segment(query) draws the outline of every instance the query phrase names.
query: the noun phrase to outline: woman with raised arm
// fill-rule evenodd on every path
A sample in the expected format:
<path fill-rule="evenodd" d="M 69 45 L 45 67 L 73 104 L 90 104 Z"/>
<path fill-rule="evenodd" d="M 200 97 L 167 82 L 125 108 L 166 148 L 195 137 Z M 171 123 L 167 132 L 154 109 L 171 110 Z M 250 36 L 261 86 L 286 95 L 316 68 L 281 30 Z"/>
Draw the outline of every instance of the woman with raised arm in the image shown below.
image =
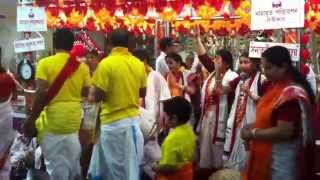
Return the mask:
<path fill-rule="evenodd" d="M 210 73 L 210 74 L 202 86 L 201 99 L 201 107 L 202 111 L 200 121 L 197 130 L 199 134 L 199 143 L 200 147 L 199 152 L 200 157 L 198 165 L 200 169 L 206 169 L 210 172 L 215 169 L 223 168 L 223 161 L 222 159 L 225 140 L 226 122 L 228 117 L 230 105 L 230 95 L 221 93 L 222 86 L 228 86 L 231 81 L 239 76 L 232 70 L 233 60 L 231 53 L 227 50 L 223 49 L 217 51 L 217 56 L 213 60 L 207 55 L 204 47 L 201 41 L 200 33 L 198 33 L 197 41 L 198 43 L 198 53 L 199 59 Z"/>

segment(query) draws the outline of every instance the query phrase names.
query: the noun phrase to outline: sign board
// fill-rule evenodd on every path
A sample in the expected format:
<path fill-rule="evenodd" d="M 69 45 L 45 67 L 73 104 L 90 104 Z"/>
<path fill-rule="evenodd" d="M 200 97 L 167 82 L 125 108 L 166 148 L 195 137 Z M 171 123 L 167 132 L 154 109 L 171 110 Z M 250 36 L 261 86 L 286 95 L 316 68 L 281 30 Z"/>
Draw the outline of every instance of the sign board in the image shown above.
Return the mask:
<path fill-rule="evenodd" d="M 43 31 L 47 31 L 47 22 L 45 8 L 43 7 L 23 6 L 18 6 L 17 9 L 17 31 L 20 32 L 28 32 Z"/>
<path fill-rule="evenodd" d="M 305 0 L 252 0 L 251 13 L 251 30 L 279 29 L 284 28 L 295 28 L 304 27 L 304 15 L 305 17 L 304 6 Z"/>
<path fill-rule="evenodd" d="M 285 47 L 289 50 L 291 57 L 293 61 L 299 61 L 300 57 L 300 45 L 298 44 L 279 43 L 263 42 L 258 42 L 252 41 L 250 42 L 249 53 L 249 57 L 254 58 L 261 58 L 261 54 L 267 49 L 270 47 L 275 46 L 281 46 Z"/>
<path fill-rule="evenodd" d="M 18 40 L 14 41 L 14 49 L 15 53 L 19 53 L 28 52 L 32 51 L 43 50 L 45 49 L 45 45 L 44 38 L 40 37 L 41 38 L 37 38 L 25 40 Z"/>
<path fill-rule="evenodd" d="M 34 0 L 19 0 L 17 1 L 19 5 L 33 4 L 34 2 Z"/>

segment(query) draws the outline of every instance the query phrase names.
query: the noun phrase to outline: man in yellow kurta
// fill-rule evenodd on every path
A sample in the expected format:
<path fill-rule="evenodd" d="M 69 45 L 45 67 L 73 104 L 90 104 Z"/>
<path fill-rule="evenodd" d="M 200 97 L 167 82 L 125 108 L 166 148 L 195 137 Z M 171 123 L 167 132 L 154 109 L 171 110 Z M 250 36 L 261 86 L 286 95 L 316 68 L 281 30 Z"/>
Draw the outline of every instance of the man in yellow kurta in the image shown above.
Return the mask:
<path fill-rule="evenodd" d="M 57 30 L 54 34 L 54 43 L 56 51 L 56 54 L 40 60 L 37 66 L 36 76 L 37 90 L 32 111 L 30 118 L 26 122 L 24 128 L 26 135 L 33 136 L 37 130 L 37 137 L 44 155 L 45 162 L 48 174 L 52 180 L 68 180 L 72 179 L 80 174 L 80 167 L 79 162 L 81 149 L 78 138 L 78 130 L 80 129 L 81 115 L 81 95 L 84 89 L 90 85 L 90 76 L 89 69 L 86 65 L 81 63 L 76 71 L 68 77 L 55 97 L 45 107 L 41 107 L 41 105 L 47 95 L 47 90 L 53 83 L 64 66 L 70 58 L 69 52 L 73 45 L 74 39 L 73 32 L 63 29 L 61 30 Z"/>
<path fill-rule="evenodd" d="M 119 29 L 113 31 L 109 37 L 113 48 L 109 56 L 102 60 L 99 64 L 93 76 L 93 84 L 94 88 L 92 89 L 98 101 L 102 101 L 100 117 L 101 121 L 101 131 L 99 139 L 94 148 L 88 174 L 92 179 L 113 180 L 139 180 L 139 167 L 143 152 L 143 137 L 139 127 L 139 96 L 145 95 L 146 75 L 144 64 L 128 51 L 129 33 L 124 30 Z"/>

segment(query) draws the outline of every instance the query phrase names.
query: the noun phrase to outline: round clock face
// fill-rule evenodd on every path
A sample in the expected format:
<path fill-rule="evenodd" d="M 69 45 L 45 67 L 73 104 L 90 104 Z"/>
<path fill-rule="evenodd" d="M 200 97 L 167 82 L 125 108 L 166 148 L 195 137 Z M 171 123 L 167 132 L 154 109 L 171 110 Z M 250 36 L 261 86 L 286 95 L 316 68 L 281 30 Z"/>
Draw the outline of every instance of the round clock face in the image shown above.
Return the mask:
<path fill-rule="evenodd" d="M 21 66 L 20 72 L 23 79 L 27 80 L 31 79 L 32 75 L 32 67 L 29 65 L 31 64 L 25 63 Z"/>

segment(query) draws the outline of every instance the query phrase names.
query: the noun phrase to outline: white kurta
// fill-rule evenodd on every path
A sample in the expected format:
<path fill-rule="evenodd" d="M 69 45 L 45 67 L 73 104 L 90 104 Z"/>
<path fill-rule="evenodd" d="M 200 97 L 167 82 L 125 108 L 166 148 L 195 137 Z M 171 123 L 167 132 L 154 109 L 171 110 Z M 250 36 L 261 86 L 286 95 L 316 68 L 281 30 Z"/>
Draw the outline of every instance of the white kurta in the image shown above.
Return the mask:
<path fill-rule="evenodd" d="M 216 134 L 216 137 L 220 139 L 225 139 L 226 122 L 228 117 L 228 100 L 227 95 L 221 95 L 219 98 L 219 106 L 213 104 L 209 106 L 206 112 L 202 112 L 202 117 L 198 127 L 200 133 L 199 135 L 200 153 L 200 157 L 199 168 L 221 168 L 223 164 L 222 155 L 223 157 L 223 151 L 224 141 L 217 141 L 213 143 L 214 134 Z M 211 73 L 205 82 L 202 89 L 202 97 L 201 101 L 202 107 L 206 104 L 206 97 L 208 96 L 207 92 L 209 92 L 209 96 L 213 92 L 215 85 L 215 78 L 213 77 L 215 73 Z M 225 74 L 222 80 L 222 86 L 228 86 L 231 81 L 235 79 L 238 75 L 234 71 L 228 70 Z M 218 124 L 216 124 L 216 119 L 218 115 Z M 219 108 L 219 114 L 217 114 L 217 108 Z M 218 126 L 216 132 L 214 132 L 216 126 Z M 209 82 L 210 78 L 213 81 Z"/>
<path fill-rule="evenodd" d="M 163 76 L 159 73 L 155 71 L 151 71 L 148 75 L 147 80 L 147 86 L 145 100 L 145 110 L 140 109 L 142 119 L 144 119 L 140 127 L 145 138 L 148 135 L 151 128 L 155 121 L 159 120 L 160 114 L 160 102 L 168 99 L 171 97 L 169 88 L 166 81 Z M 151 140 L 147 142 L 144 146 L 144 154 L 142 164 L 142 168 L 149 177 L 154 177 L 155 173 L 152 168 L 156 162 L 160 160 L 161 156 L 161 152 L 160 147 L 156 139 L 155 140 Z"/>
<path fill-rule="evenodd" d="M 169 88 L 166 81 L 162 75 L 158 72 L 154 71 L 151 71 L 148 76 L 147 79 L 147 83 L 145 101 L 145 109 L 154 115 L 154 119 L 157 119 L 159 115 L 160 111 L 160 101 L 163 101 L 168 99 L 171 97 Z"/>
<path fill-rule="evenodd" d="M 162 51 L 158 57 L 157 56 L 156 63 L 156 71 L 158 72 L 164 77 L 169 71 L 168 65 L 167 65 L 165 60 L 166 54 L 163 52 Z"/>
<path fill-rule="evenodd" d="M 247 152 L 244 145 L 244 141 L 241 139 L 240 134 L 241 129 L 246 125 L 254 123 L 256 112 L 256 102 L 248 96 L 245 109 L 245 113 L 241 122 L 238 127 L 234 127 L 235 123 L 236 113 L 237 106 L 241 98 L 245 98 L 246 95 L 240 97 L 240 86 L 242 82 L 240 82 L 236 88 L 235 94 L 235 98 L 231 109 L 227 123 L 226 138 L 226 142 L 224 147 L 224 151 L 229 153 L 229 157 L 226 157 L 227 160 L 225 166 L 232 169 L 238 170 L 242 170 L 246 167 L 247 157 Z M 261 73 L 259 72 L 252 78 L 254 78 L 250 87 L 250 91 L 255 95 L 258 95 L 258 90 L 259 78 L 261 77 Z M 248 86 L 251 78 L 246 79 L 243 83 L 246 86 Z M 232 138 L 234 135 L 234 143 L 232 143 Z"/>

